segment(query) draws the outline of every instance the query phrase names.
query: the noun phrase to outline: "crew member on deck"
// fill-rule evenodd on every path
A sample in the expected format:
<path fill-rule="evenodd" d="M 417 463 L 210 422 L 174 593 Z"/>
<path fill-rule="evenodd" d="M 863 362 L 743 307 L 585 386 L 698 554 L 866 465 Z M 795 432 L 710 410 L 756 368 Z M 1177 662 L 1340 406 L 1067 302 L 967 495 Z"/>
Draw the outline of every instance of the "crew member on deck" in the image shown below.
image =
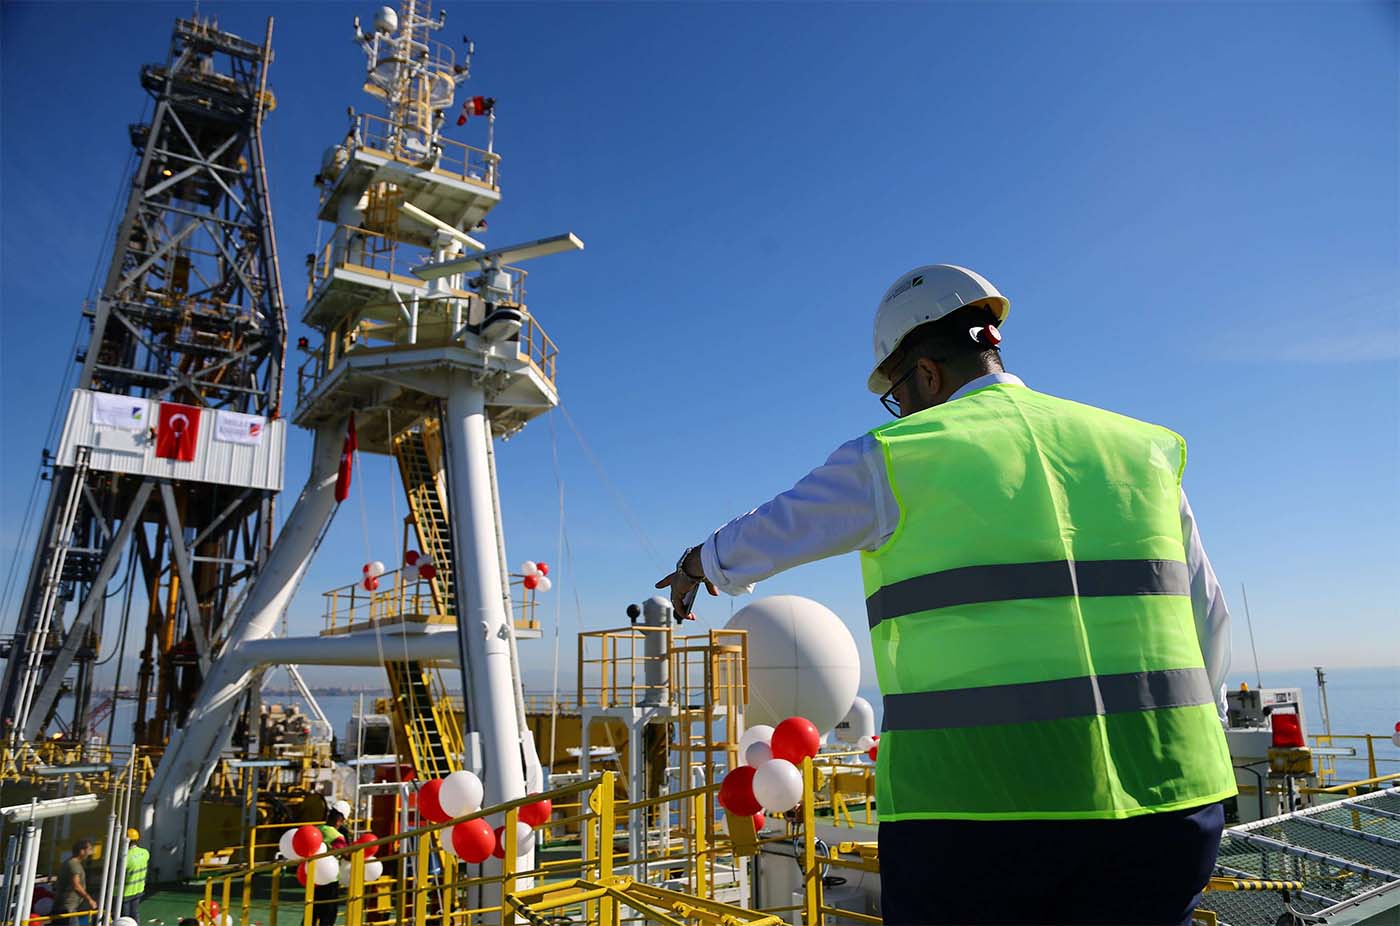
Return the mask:
<path fill-rule="evenodd" d="M 680 613 L 696 585 L 742 595 L 757 581 L 803 563 L 859 549 L 874 658 L 885 707 L 876 773 L 884 923 L 1187 923 L 1213 867 L 1223 824 L 1222 801 L 1235 794 L 1235 780 L 1221 726 L 1220 697 L 1229 660 L 1228 613 L 1180 484 L 1186 456 L 1183 438 L 1165 428 L 1037 392 L 1003 369 L 999 346 L 1010 304 L 988 280 L 965 268 L 932 264 L 896 279 L 876 308 L 874 368 L 867 384 L 897 419 L 847 443 L 792 489 L 727 524 L 681 556 L 674 573 L 662 579 Z"/>

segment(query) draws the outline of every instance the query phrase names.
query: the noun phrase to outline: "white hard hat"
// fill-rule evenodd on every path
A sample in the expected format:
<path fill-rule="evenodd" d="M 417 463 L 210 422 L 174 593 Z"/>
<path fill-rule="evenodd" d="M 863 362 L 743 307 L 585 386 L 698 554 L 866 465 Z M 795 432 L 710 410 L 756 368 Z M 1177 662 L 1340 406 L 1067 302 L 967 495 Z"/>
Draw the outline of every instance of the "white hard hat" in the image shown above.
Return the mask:
<path fill-rule="evenodd" d="M 878 369 L 895 351 L 908 333 L 920 325 L 939 319 L 965 306 L 982 303 L 995 312 L 1000 325 L 1009 313 L 1010 302 L 986 279 L 972 270 L 952 265 L 938 264 L 918 267 L 902 275 L 887 290 L 877 308 L 874 325 L 874 368 L 868 380 L 868 387 L 872 393 L 883 394 L 892 384 Z"/>

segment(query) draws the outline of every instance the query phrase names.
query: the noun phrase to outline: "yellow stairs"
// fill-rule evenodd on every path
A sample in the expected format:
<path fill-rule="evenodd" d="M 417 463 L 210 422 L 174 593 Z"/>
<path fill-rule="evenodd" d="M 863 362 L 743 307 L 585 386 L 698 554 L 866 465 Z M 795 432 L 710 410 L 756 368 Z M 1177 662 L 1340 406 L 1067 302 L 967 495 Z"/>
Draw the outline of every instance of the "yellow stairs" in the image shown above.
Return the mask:
<path fill-rule="evenodd" d="M 387 662 L 386 666 L 393 703 L 397 730 L 402 733 L 406 747 L 417 775 L 422 781 L 441 777 L 461 768 L 463 747 L 461 734 L 451 702 L 433 672 L 417 662 Z"/>
<path fill-rule="evenodd" d="M 431 582 L 433 598 L 438 614 L 448 616 L 455 615 L 453 573 L 452 538 L 449 526 L 446 487 L 441 475 L 442 455 L 440 428 L 435 420 L 426 418 L 419 429 L 404 432 L 393 439 L 394 454 L 397 459 L 420 550 L 430 556 L 437 574 Z"/>

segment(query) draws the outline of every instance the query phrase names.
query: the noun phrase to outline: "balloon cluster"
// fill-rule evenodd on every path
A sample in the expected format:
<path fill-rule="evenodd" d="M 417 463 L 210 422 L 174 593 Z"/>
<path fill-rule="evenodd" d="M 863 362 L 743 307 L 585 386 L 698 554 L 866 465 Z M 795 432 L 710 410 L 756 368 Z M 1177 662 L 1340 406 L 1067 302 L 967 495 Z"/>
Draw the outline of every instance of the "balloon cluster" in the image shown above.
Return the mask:
<path fill-rule="evenodd" d="M 327 885 L 337 881 L 348 886 L 352 867 L 333 857 L 310 858 L 327 850 L 320 827 L 307 824 L 287 830 L 280 839 L 279 848 L 281 856 L 286 859 L 299 861 L 296 874 L 299 884 L 306 885 L 309 876 L 317 886 Z M 383 863 L 373 859 L 380 847 L 373 846 L 362 850 L 366 859 L 364 866 L 364 877 L 366 884 L 382 878 L 384 871 Z M 368 832 L 356 838 L 352 845 L 374 842 L 379 838 Z"/>
<path fill-rule="evenodd" d="M 730 813 L 746 816 L 759 815 L 761 810 L 782 813 L 797 807 L 802 798 L 802 777 L 799 767 L 803 760 L 815 756 L 820 746 L 819 730 L 808 719 L 791 716 L 776 726 L 756 725 L 747 729 L 738 743 L 738 752 L 744 764 L 728 772 L 721 783 L 718 802 Z M 762 819 L 755 819 L 756 829 L 762 826 Z"/>
<path fill-rule="evenodd" d="M 872 762 L 877 761 L 878 748 L 878 744 L 880 737 L 877 733 L 876 735 L 861 736 L 857 742 L 857 749 L 864 751 Z"/>
<path fill-rule="evenodd" d="M 546 562 L 525 561 L 521 566 L 522 583 L 526 589 L 542 592 L 549 592 L 552 586 L 552 581 L 548 578 L 549 566 Z"/>
<path fill-rule="evenodd" d="M 363 579 L 362 580 L 362 586 L 368 591 L 374 591 L 378 589 L 379 585 L 379 579 L 385 572 L 385 564 L 381 561 L 372 561 L 365 564 L 362 568 Z"/>
<path fill-rule="evenodd" d="M 480 810 L 484 794 L 483 782 L 471 771 L 458 771 L 441 778 L 428 781 L 416 792 L 419 815 L 427 822 L 440 824 Z M 504 826 L 494 828 L 482 817 L 455 824 L 442 841 L 444 847 L 462 861 L 477 865 L 492 856 L 504 858 Z M 520 807 L 517 814 L 516 846 L 518 854 L 525 854 L 534 847 L 534 828 L 548 821 L 552 812 L 552 801 L 545 799 Z"/>
<path fill-rule="evenodd" d="M 437 574 L 436 567 L 431 557 L 413 550 L 408 550 L 404 556 L 405 565 L 404 570 L 406 577 L 429 581 L 435 578 Z"/>

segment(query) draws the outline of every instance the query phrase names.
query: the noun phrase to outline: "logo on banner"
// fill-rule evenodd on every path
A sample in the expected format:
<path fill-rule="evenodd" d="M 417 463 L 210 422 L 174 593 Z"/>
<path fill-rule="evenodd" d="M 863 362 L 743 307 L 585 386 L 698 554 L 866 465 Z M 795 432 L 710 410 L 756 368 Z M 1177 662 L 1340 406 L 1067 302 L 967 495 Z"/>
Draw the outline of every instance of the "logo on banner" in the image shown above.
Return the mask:
<path fill-rule="evenodd" d="M 160 403 L 155 453 L 157 457 L 184 462 L 192 461 L 195 456 L 201 412 L 198 407 L 175 403 Z"/>
<path fill-rule="evenodd" d="M 214 437 L 220 441 L 245 445 L 261 445 L 267 419 L 260 416 L 221 410 L 217 412 Z"/>
<path fill-rule="evenodd" d="M 132 431 L 142 431 L 146 429 L 148 417 L 148 403 L 145 399 L 127 396 L 93 392 L 92 397 L 91 418 L 94 425 Z"/>

